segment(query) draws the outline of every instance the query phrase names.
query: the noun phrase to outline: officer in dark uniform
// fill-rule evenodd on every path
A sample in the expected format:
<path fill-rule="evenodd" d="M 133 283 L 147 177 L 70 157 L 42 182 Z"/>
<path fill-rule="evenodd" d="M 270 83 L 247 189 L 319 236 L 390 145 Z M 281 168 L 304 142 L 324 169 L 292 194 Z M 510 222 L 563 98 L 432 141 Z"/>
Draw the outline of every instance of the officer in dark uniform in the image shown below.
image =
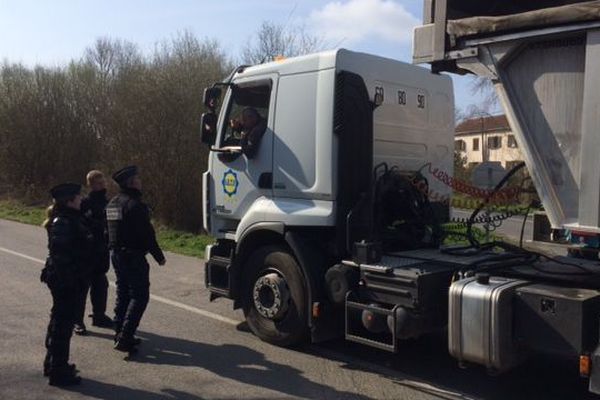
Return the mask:
<path fill-rule="evenodd" d="M 81 187 L 77 184 L 62 184 L 52 188 L 50 193 L 53 198 L 53 204 L 48 210 L 48 217 L 44 224 L 48 234 L 49 255 L 41 275 L 41 280 L 48 285 L 51 292 L 53 302 L 47 331 L 46 342 L 47 353 L 44 363 L 44 375 L 49 377 L 49 385 L 62 386 L 79 384 L 81 380 L 73 364 L 68 364 L 71 337 L 77 310 L 77 300 L 90 262 L 92 235 L 83 224 L 80 211 L 81 197 L 80 193 Z"/>
<path fill-rule="evenodd" d="M 141 183 L 136 166 L 128 166 L 113 174 L 113 179 L 120 185 L 120 193 L 111 199 L 106 209 L 109 237 L 109 246 L 111 250 L 111 258 L 117 278 L 117 297 L 115 309 L 115 350 L 130 352 L 135 350 L 135 345 L 139 343 L 134 335 L 148 303 L 149 299 L 149 266 L 145 257 L 148 251 L 160 266 L 165 265 L 166 261 L 164 255 L 156 241 L 155 232 L 150 220 L 150 212 L 148 206 L 142 202 Z"/>
<path fill-rule="evenodd" d="M 110 263 L 106 227 L 105 209 L 108 202 L 106 195 L 106 181 L 102 172 L 97 170 L 91 170 L 86 177 L 87 183 L 91 191 L 81 202 L 81 210 L 94 237 L 94 242 L 92 264 L 88 284 L 82 290 L 79 306 L 78 319 L 75 324 L 75 333 L 81 335 L 86 333 L 86 328 L 83 322 L 88 291 L 89 291 L 92 305 L 92 325 L 100 327 L 113 328 L 113 321 L 105 314 L 107 301 L 108 281 L 106 274 L 108 272 Z"/>

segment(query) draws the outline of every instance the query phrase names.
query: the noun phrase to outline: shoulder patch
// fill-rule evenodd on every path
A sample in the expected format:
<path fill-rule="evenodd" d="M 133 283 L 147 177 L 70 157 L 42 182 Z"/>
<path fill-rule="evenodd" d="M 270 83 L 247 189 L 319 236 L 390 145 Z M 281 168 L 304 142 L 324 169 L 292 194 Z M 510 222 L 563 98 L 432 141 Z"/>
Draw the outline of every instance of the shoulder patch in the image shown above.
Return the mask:
<path fill-rule="evenodd" d="M 115 221 L 122 220 L 122 211 L 121 207 L 107 207 L 106 210 L 106 217 L 108 221 Z"/>

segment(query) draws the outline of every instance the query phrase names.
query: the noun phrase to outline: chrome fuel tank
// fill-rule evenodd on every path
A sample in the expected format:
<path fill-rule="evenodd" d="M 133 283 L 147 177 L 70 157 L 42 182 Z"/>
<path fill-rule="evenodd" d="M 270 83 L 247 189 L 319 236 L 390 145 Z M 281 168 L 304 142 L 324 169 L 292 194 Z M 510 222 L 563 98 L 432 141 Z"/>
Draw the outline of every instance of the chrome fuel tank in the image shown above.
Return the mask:
<path fill-rule="evenodd" d="M 452 284 L 449 293 L 449 353 L 459 360 L 484 365 L 489 369 L 498 372 L 506 370 L 517 364 L 519 360 L 519 353 L 514 341 L 512 331 L 514 290 L 529 283 L 525 281 L 492 276 L 481 274 L 474 278 L 463 279 Z"/>

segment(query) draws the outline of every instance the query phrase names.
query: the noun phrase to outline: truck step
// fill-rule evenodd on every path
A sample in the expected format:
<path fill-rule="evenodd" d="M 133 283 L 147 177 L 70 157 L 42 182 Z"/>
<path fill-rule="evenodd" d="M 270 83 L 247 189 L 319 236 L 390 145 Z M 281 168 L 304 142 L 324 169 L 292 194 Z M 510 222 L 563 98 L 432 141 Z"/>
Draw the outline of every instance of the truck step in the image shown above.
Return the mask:
<path fill-rule="evenodd" d="M 356 300 L 352 292 L 349 292 L 346 298 L 345 309 L 345 339 L 349 341 L 359 343 L 376 348 L 394 353 L 398 352 L 398 342 L 394 328 L 396 325 L 396 314 L 395 309 L 387 309 L 376 305 L 368 304 L 363 304 Z"/>
<path fill-rule="evenodd" d="M 206 286 L 211 293 L 211 300 L 220 297 L 231 298 L 231 286 L 229 270 L 231 263 L 231 258 L 220 256 L 211 256 L 206 265 Z"/>

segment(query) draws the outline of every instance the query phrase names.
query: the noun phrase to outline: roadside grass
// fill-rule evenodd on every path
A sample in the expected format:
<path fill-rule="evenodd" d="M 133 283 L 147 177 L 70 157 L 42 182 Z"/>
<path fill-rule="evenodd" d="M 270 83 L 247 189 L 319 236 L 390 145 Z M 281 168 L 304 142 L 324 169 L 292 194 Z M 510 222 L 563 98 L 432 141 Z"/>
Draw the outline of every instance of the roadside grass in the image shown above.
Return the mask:
<path fill-rule="evenodd" d="M 469 244 L 466 234 L 467 230 L 466 226 L 452 223 L 442 225 L 442 229 L 448 233 L 443 241 L 443 245 L 465 245 Z M 477 242 L 482 243 L 497 241 L 503 239 L 503 237 L 492 232 L 488 233 L 488 238 L 486 238 L 486 234 L 484 229 L 474 226 L 472 230 L 473 237 Z"/>
<path fill-rule="evenodd" d="M 199 258 L 203 258 L 206 245 L 211 243 L 215 240 L 207 235 L 171 229 L 160 225 L 157 229 L 157 239 L 162 249 L 166 251 Z M 46 209 L 42 206 L 29 206 L 15 200 L 0 200 L 0 219 L 4 219 L 32 225 L 41 226 L 46 217 Z"/>
<path fill-rule="evenodd" d="M 23 223 L 33 225 L 41 226 L 46 217 L 46 211 L 45 207 L 37 206 L 28 206 L 13 200 L 0 200 L 0 219 L 4 219 Z"/>
<path fill-rule="evenodd" d="M 479 206 L 483 200 L 475 198 L 459 193 L 453 193 L 451 200 L 451 206 L 454 208 L 469 210 L 473 210 Z M 513 203 L 511 204 L 492 204 L 486 207 L 490 212 L 504 213 L 509 212 L 518 215 L 523 215 L 528 208 L 528 204 L 517 204 Z M 539 208 L 533 207 L 529 210 L 530 213 L 539 210 Z"/>
<path fill-rule="evenodd" d="M 175 230 L 163 227 L 159 227 L 157 230 L 157 239 L 162 249 L 171 252 L 193 257 L 202 258 L 204 257 L 205 249 L 206 245 L 214 242 L 214 240 L 211 236 L 202 234 L 196 234 L 189 232 Z"/>

